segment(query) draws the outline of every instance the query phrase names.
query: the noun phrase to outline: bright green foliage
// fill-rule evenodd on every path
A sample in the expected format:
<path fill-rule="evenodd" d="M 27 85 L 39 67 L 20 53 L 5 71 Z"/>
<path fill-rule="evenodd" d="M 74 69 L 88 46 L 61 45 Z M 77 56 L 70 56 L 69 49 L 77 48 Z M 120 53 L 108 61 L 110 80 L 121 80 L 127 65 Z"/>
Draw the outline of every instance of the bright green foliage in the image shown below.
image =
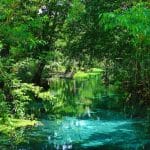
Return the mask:
<path fill-rule="evenodd" d="M 106 32 L 111 32 L 111 33 L 116 31 L 121 32 L 118 34 L 117 32 L 114 36 L 116 40 L 115 43 L 117 47 L 115 48 L 118 48 L 115 52 L 111 51 L 111 55 L 108 56 L 114 61 L 115 65 L 114 73 L 116 74 L 116 80 L 120 80 L 123 84 L 123 87 L 130 93 L 128 98 L 126 99 L 132 99 L 136 98 L 137 102 L 136 103 L 140 101 L 141 105 L 142 103 L 147 102 L 147 98 L 149 97 L 148 87 L 149 83 L 148 75 L 149 77 L 149 69 L 147 65 L 145 65 L 149 63 L 149 54 L 150 32 L 150 14 L 149 3 L 138 3 L 133 6 L 134 7 L 129 8 L 125 8 L 125 10 L 116 10 L 113 12 L 108 13 L 104 13 L 102 18 L 100 21 L 101 25 L 104 26 Z M 113 59 L 112 54 L 117 54 L 116 51 L 119 51 L 118 52 L 117 59 L 115 56 L 115 62 Z M 121 47 L 125 43 L 125 47 Z M 124 51 L 122 51 L 126 48 L 129 48 Z M 126 39 L 121 37 L 126 37 Z M 118 47 L 122 48 L 120 50 Z"/>
<path fill-rule="evenodd" d="M 52 88 L 54 83 L 55 77 L 66 78 L 87 78 L 98 73 L 97 69 L 89 70 L 94 67 L 103 69 L 101 83 L 108 87 L 115 85 L 119 86 L 120 91 L 125 91 L 126 98 L 123 100 L 129 102 L 136 98 L 136 103 L 145 104 L 149 104 L 148 98 L 149 96 L 149 59 L 150 27 L 150 16 L 149 3 L 136 0 L 115 0 L 117 1 L 103 0 L 53 0 L 49 1 L 45 0 L 27 0 L 23 1 L 19 0 L 1 0 L 0 3 L 0 104 L 4 109 L 0 110 L 0 117 L 6 118 L 11 114 L 17 117 L 32 118 L 50 114 L 55 115 L 62 112 L 60 108 L 66 106 L 70 113 L 74 105 L 66 98 L 62 97 L 64 91 L 59 87 L 53 91 Z M 92 96 L 93 91 L 82 94 Z M 64 86 L 67 88 L 67 84 Z M 90 91 L 90 85 L 88 90 Z"/>
<path fill-rule="evenodd" d="M 102 73 L 102 70 L 97 68 L 91 68 L 88 72 L 78 71 L 76 74 L 75 72 L 74 79 L 81 79 L 84 78 L 82 79 L 89 78 L 91 76 L 101 75 L 100 74 L 101 71 Z"/>
<path fill-rule="evenodd" d="M 0 88 L 1 92 L 5 99 L 1 99 L 1 105 L 11 106 L 9 112 L 14 114 L 18 117 L 28 117 L 33 116 L 37 117 L 41 111 L 46 112 L 51 112 L 53 108 L 57 103 L 57 99 L 47 90 L 48 84 L 48 78 L 50 78 L 49 72 L 45 73 L 46 67 L 50 67 L 50 71 L 58 71 L 61 67 L 64 72 L 64 70 L 62 56 L 61 52 L 56 51 L 55 42 L 59 39 L 61 30 L 67 16 L 69 5 L 69 1 L 49 1 L 30 0 L 24 1 L 2 0 L 0 3 Z M 38 13 L 42 6 L 46 6 L 47 10 L 45 13 Z M 40 106 L 34 108 L 34 104 Z M 33 108 L 29 107 L 33 104 Z M 3 114 L 6 112 L 0 112 Z"/>
<path fill-rule="evenodd" d="M 8 124 L 0 124 L 0 132 L 5 133 L 7 135 L 12 134 L 13 133 L 15 129 L 22 127 L 30 126 L 34 126 L 34 125 L 39 122 L 36 121 L 27 120 L 21 119 L 12 119 L 14 118 L 10 119 L 11 125 L 8 126 Z M 1 117 L 0 120 L 1 122 Z"/>
<path fill-rule="evenodd" d="M 106 30 L 109 29 L 115 28 L 120 26 L 123 27 L 127 28 L 130 32 L 135 38 L 136 42 L 148 44 L 150 43 L 150 14 L 149 3 L 139 3 L 137 4 L 131 8 L 126 8 L 126 10 L 117 10 L 111 13 L 104 13 L 103 15 L 102 22 L 100 22 L 104 24 Z"/>
<path fill-rule="evenodd" d="M 50 111 L 53 109 L 53 105 L 54 107 L 57 103 L 57 98 L 53 95 L 52 95 L 50 91 L 42 91 L 42 87 L 36 86 L 35 86 L 32 84 L 26 83 L 22 83 L 18 80 L 13 80 L 13 85 L 14 89 L 12 91 L 12 95 L 14 99 L 13 106 L 14 104 L 14 109 L 16 116 L 21 117 L 26 117 L 24 116 L 29 115 L 29 117 L 38 113 L 39 113 L 40 116 L 41 110 L 45 112 Z M 35 110 L 34 109 L 34 104 L 36 108 L 36 103 L 41 103 L 41 106 Z M 49 108 L 47 111 L 47 106 Z M 32 103 L 32 107 L 30 106 Z"/>
<path fill-rule="evenodd" d="M 70 9 L 70 12 L 69 12 L 67 20 L 70 22 L 75 21 L 79 21 L 82 17 L 85 12 L 85 5 L 79 0 L 73 0 L 72 5 Z"/>

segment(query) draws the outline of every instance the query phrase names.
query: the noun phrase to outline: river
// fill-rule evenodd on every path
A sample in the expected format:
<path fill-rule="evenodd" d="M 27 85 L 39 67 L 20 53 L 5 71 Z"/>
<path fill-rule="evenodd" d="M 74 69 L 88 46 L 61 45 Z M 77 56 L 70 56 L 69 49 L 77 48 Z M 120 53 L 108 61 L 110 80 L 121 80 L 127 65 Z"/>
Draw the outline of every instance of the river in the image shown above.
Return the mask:
<path fill-rule="evenodd" d="M 116 150 L 150 150 L 150 120 L 149 113 L 141 111 L 140 106 L 124 106 L 124 105 L 121 99 L 123 97 L 121 93 L 115 93 L 115 87 L 103 87 L 99 76 L 95 76 L 82 80 L 72 80 L 64 79 L 55 81 L 51 86 L 51 90 L 59 95 L 63 102 L 66 102 L 63 108 L 56 111 L 62 115 L 56 118 L 52 117 L 52 115 L 40 117 L 40 123 L 35 125 L 34 127 L 19 128 L 13 135 L 8 137 L 0 134 L 0 149 L 5 150 L 9 149 L 12 150 L 67 150 L 71 149 L 76 150 Z M 145 114 L 141 115 L 143 113 L 138 113 L 139 110 Z M 132 114 L 130 109 L 132 109 Z"/>

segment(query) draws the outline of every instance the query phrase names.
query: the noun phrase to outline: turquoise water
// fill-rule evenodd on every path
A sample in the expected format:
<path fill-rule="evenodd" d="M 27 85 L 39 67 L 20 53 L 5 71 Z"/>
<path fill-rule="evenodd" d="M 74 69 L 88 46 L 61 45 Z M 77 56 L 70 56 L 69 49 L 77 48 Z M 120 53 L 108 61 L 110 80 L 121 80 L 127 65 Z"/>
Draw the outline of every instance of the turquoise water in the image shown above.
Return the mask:
<path fill-rule="evenodd" d="M 33 127 L 20 128 L 15 132 L 8 136 L 0 134 L 0 150 L 67 150 L 71 149 L 80 150 L 120 150 L 150 150 L 150 118 L 148 112 L 141 115 L 143 112 L 141 108 L 134 105 L 132 106 L 125 106 L 121 98 L 122 93 L 117 93 L 114 87 L 105 88 L 102 84 L 99 76 L 96 76 L 82 80 L 58 80 L 53 83 L 50 88 L 53 93 L 57 94 L 60 98 L 60 100 L 64 103 L 63 107 L 56 110 L 63 115 L 58 119 L 53 119 L 51 114 L 44 116 L 38 120 L 42 123 L 37 124 Z"/>
<path fill-rule="evenodd" d="M 150 146 L 150 123 L 147 118 L 143 119 L 142 118 L 134 119 L 128 119 L 121 113 L 105 110 L 100 109 L 90 113 L 94 116 L 94 120 L 92 117 L 88 118 L 89 117 L 85 118 L 69 117 L 66 116 L 61 119 L 49 120 L 41 120 L 42 124 L 41 123 L 32 128 L 26 128 L 18 129 L 15 135 L 11 138 L 9 142 L 5 143 L 0 147 L 4 149 L 25 150 L 45 150 L 58 149 L 62 150 L 75 149 L 91 149 L 122 150 L 149 150 Z"/>

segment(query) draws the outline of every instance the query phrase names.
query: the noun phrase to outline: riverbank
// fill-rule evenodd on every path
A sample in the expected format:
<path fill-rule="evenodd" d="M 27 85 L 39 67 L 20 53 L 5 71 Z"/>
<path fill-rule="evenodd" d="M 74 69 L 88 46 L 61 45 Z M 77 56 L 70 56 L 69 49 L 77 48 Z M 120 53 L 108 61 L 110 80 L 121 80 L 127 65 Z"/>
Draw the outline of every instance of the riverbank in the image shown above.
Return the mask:
<path fill-rule="evenodd" d="M 0 118 L 0 133 L 7 134 L 11 133 L 12 131 L 18 129 L 16 128 L 20 128 L 30 126 L 34 126 L 39 123 L 37 122 L 39 121 L 34 120 L 30 120 L 20 119 L 9 118 L 7 122 L 5 123 L 4 124 L 1 120 L 3 119 Z"/>
<path fill-rule="evenodd" d="M 80 71 L 80 70 L 75 73 L 73 77 L 75 79 L 80 79 L 87 78 L 91 76 L 93 76 L 101 74 L 101 72 L 104 70 L 97 68 L 92 68 L 86 71 Z"/>

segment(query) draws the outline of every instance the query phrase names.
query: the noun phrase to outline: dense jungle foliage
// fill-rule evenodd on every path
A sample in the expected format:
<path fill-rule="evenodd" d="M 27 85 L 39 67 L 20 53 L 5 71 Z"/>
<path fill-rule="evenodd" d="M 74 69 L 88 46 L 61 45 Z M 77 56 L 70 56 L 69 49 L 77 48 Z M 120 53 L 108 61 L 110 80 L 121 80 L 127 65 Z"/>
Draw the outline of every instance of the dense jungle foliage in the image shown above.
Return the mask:
<path fill-rule="evenodd" d="M 118 0 L 114 1 L 106 0 L 23 0 L 0 0 L 0 117 L 3 122 L 7 121 L 11 118 L 25 118 L 32 119 L 40 117 L 40 113 L 55 115 L 61 113 L 61 109 L 68 103 L 57 94 L 51 91 L 51 86 L 55 78 L 65 78 L 69 79 L 74 77 L 79 74 L 84 76 L 84 72 L 89 72 L 93 68 L 101 68 L 101 79 L 105 86 L 116 85 L 118 91 L 124 91 L 123 102 L 130 104 L 140 104 L 141 107 L 146 106 L 150 106 L 150 94 L 149 90 L 150 86 L 150 70 L 149 66 L 150 56 L 150 3 L 145 0 Z"/>

